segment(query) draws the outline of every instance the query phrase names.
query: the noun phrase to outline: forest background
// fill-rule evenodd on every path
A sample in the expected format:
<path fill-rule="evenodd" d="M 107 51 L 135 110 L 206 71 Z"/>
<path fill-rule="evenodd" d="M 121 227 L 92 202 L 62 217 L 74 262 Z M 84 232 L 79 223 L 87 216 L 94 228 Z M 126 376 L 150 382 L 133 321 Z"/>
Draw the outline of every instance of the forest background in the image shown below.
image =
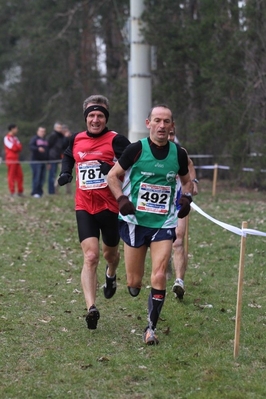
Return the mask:
<path fill-rule="evenodd" d="M 145 2 L 146 9 L 142 17 L 145 39 L 156 56 L 153 60 L 152 77 L 152 104 L 165 102 L 172 108 L 180 140 L 191 154 L 211 154 L 214 162 L 229 165 L 231 178 L 237 178 L 239 183 L 265 188 L 265 174 L 260 172 L 266 168 L 265 118 L 266 104 L 266 3 L 262 0 L 248 0 L 241 2 L 234 0 L 150 0 Z M 110 99 L 110 112 L 109 127 L 127 136 L 128 130 L 128 62 L 130 55 L 130 0 L 101 0 L 95 1 L 57 0 L 0 0 L 0 137 L 5 135 L 8 123 L 16 123 L 19 127 L 19 136 L 24 146 L 22 158 L 29 159 L 28 141 L 39 125 L 44 125 L 50 132 L 55 121 L 59 120 L 68 125 L 73 133 L 85 129 L 82 112 L 82 101 L 91 94 L 102 93 Z M 240 173 L 242 167 L 254 167 L 253 175 Z M 3 148 L 1 143 L 0 150 L 3 156 Z"/>

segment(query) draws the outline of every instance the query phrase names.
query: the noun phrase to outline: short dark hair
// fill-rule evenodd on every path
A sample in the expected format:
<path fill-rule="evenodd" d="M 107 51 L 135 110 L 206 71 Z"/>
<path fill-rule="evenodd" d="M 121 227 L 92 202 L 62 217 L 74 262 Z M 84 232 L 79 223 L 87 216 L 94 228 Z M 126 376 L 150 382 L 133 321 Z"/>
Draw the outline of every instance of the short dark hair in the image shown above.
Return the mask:
<path fill-rule="evenodd" d="M 105 105 L 106 109 L 109 110 L 109 101 L 105 96 L 101 95 L 91 95 L 84 101 L 83 106 L 83 111 L 85 111 L 89 103 L 90 104 Z"/>
<path fill-rule="evenodd" d="M 172 111 L 168 105 L 164 103 L 160 104 L 157 104 L 153 106 L 150 110 L 148 114 L 148 120 L 150 120 L 151 116 L 152 113 L 154 109 L 160 107 L 164 108 L 169 109 L 171 113 L 172 120 L 173 122 L 173 116 Z"/>
<path fill-rule="evenodd" d="M 15 128 L 17 127 L 17 125 L 13 123 L 9 125 L 8 126 L 8 131 L 10 131 Z"/>

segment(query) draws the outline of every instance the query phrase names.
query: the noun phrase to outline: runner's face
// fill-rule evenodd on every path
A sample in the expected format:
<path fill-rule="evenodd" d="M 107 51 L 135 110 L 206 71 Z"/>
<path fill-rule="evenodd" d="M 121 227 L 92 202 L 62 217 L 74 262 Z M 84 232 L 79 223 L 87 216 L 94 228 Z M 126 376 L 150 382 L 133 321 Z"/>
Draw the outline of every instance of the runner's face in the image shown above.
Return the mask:
<path fill-rule="evenodd" d="M 168 139 L 169 141 L 174 142 L 175 136 L 174 131 L 171 130 L 169 134 Z"/>
<path fill-rule="evenodd" d="M 98 110 L 96 110 L 89 113 L 86 120 L 87 126 L 88 131 L 93 134 L 97 134 L 96 135 L 102 132 L 102 131 L 106 126 L 106 118 L 104 114 L 100 111 Z M 88 104 L 87 107 L 88 107 L 96 104 Z M 104 104 L 99 104 L 102 106 L 104 106 Z"/>
<path fill-rule="evenodd" d="M 146 125 L 149 130 L 150 128 L 150 137 L 153 142 L 160 146 L 167 144 L 169 134 L 172 129 L 173 131 L 173 127 L 172 114 L 169 108 L 160 107 L 154 108 L 150 117 L 150 120 L 146 119 Z"/>

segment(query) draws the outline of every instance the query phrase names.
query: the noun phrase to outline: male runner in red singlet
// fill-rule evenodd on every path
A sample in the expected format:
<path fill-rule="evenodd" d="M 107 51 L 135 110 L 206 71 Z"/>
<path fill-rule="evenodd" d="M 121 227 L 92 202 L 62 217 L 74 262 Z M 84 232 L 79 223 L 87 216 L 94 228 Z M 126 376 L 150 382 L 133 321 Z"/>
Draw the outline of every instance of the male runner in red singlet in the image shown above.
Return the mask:
<path fill-rule="evenodd" d="M 76 173 L 76 186 L 75 205 L 78 233 L 84 258 L 83 268 L 81 274 L 81 282 L 88 311 L 86 318 L 88 329 L 96 329 L 100 314 L 96 306 L 97 272 L 100 251 L 99 244 L 99 238 L 101 233 L 103 243 L 102 247 L 103 255 L 107 263 L 106 268 L 106 281 L 104 287 L 104 294 L 107 299 L 111 298 L 116 292 L 116 271 L 120 257 L 118 249 L 119 242 L 118 219 L 118 204 L 107 184 L 106 175 L 125 149 L 130 143 L 126 137 L 108 129 L 106 125 L 109 117 L 109 102 L 107 98 L 101 95 L 92 95 L 85 100 L 83 106 L 84 117 L 88 130 L 74 134 L 70 138 L 68 147 L 65 151 L 62 162 L 62 169 L 58 182 L 60 186 L 72 181 L 72 170 L 75 163 Z"/>

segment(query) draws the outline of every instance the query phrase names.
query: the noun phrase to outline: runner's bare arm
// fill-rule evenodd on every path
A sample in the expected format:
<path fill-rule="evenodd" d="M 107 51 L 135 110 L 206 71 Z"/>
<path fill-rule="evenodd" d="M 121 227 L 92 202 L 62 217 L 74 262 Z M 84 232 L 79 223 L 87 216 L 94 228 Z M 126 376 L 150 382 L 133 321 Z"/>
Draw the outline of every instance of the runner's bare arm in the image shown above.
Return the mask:
<path fill-rule="evenodd" d="M 124 175 L 125 171 L 124 170 L 120 165 L 119 162 L 116 162 L 115 164 L 109 172 L 107 176 L 107 179 L 108 185 L 114 196 L 117 199 L 121 196 L 123 195 L 122 188 L 122 183 L 120 179 L 120 177 Z"/>

